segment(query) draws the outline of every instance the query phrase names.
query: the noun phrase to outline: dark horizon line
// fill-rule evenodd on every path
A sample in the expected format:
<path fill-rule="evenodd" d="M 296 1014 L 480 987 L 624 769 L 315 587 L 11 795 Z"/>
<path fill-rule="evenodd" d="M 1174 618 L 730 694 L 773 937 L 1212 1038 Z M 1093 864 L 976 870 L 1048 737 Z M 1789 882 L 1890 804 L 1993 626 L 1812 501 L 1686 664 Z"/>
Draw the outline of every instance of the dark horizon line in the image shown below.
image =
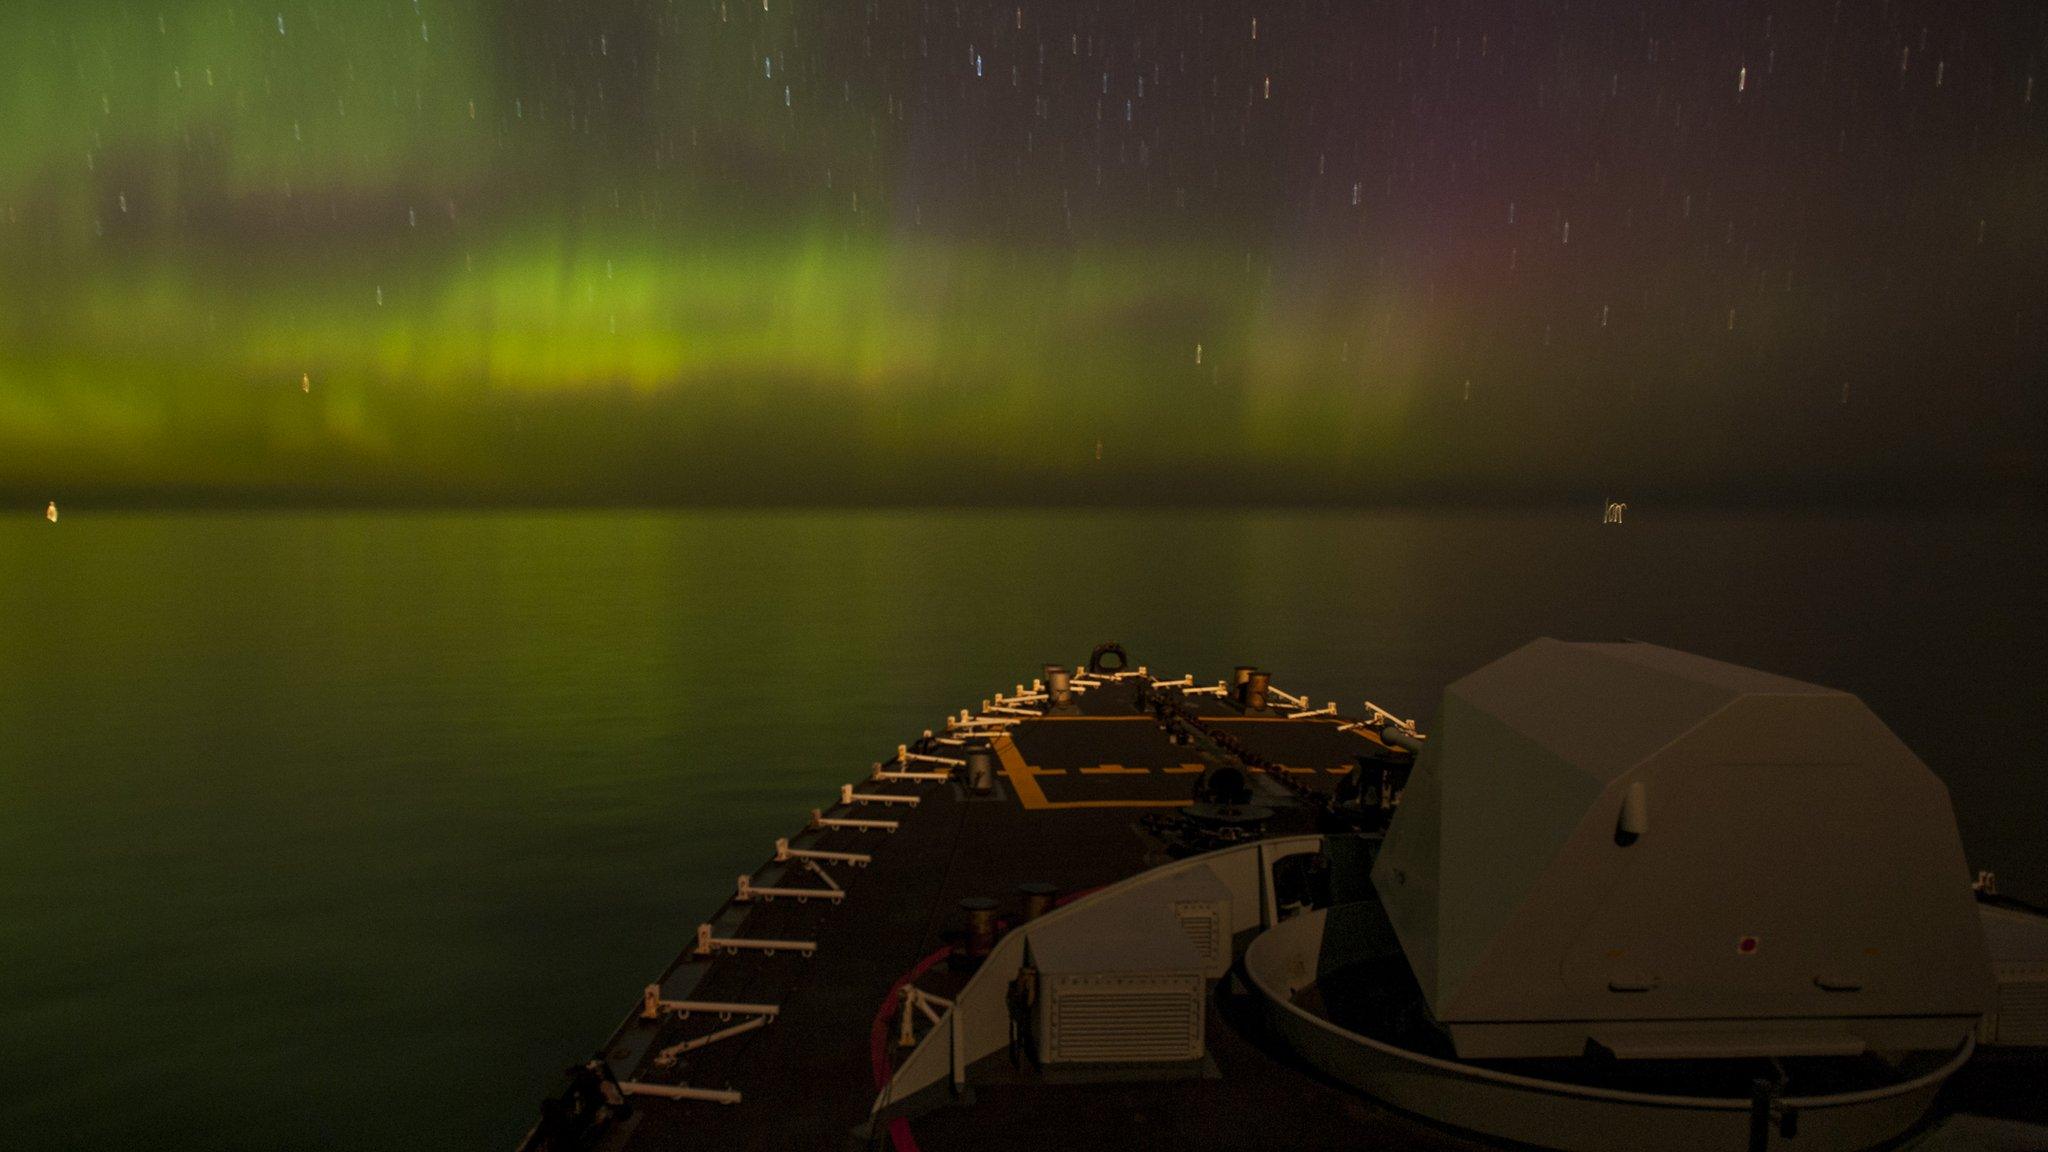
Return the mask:
<path fill-rule="evenodd" d="M 387 513 L 488 512 L 888 512 L 892 511 L 1079 512 L 1472 512 L 1602 510 L 1610 499 L 1623 502 L 1630 516 L 1654 515 L 1659 510 L 1692 512 L 1981 513 L 2041 515 L 2048 506 L 2031 492 L 2011 491 L 2003 493 L 1927 493 L 1861 498 L 1822 493 L 1673 493 L 1562 496 L 1556 493 L 1371 500 L 1336 498 L 1319 500 L 1277 495 L 1272 499 L 1241 499 L 1200 496 L 1109 500 L 1076 498 L 909 499 L 611 499 L 582 496 L 548 500 L 525 497 L 490 498 L 452 494 L 407 498 L 260 493 L 83 493 L 67 499 L 60 493 L 0 492 L 0 501 L 39 514 L 53 501 L 62 515 L 69 511 L 201 513 L 216 512 L 383 512 Z"/>

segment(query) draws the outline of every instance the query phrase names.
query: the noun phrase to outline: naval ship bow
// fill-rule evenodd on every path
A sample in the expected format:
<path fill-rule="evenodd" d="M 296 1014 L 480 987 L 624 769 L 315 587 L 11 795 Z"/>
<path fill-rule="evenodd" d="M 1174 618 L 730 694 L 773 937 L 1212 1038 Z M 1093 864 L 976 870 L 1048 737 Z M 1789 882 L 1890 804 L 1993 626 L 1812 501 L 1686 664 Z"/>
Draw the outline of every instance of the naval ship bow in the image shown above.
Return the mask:
<path fill-rule="evenodd" d="M 1156 676 L 1114 644 L 950 715 L 823 799 L 745 874 L 589 1061 L 572 1069 L 521 1150 L 1219 1148 L 1689 1148 L 2048 1147 L 2040 1087 L 2048 1067 L 2048 918 L 1968 873 L 1945 787 L 1854 695 L 1650 645 L 1536 641 L 1450 685 L 1429 732 L 1375 705 L 1314 704 L 1249 664 L 1214 682 Z"/>

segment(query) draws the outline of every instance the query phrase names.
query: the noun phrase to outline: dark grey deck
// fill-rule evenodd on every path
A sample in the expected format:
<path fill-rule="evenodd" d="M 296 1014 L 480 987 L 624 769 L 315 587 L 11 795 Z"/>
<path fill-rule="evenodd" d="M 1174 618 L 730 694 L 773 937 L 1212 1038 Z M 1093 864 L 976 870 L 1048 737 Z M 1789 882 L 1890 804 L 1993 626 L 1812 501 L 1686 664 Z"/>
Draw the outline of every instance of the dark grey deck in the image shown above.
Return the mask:
<path fill-rule="evenodd" d="M 1073 894 L 1119 880 L 1170 859 L 1168 843 L 1147 827 L 1187 803 L 1203 768 L 1229 757 L 1212 742 L 1176 743 L 1151 712 L 1137 709 L 1137 680 L 1090 690 L 1078 716 L 1022 721 L 1013 727 L 996 795 L 974 799 L 954 783 L 854 782 L 856 790 L 918 796 L 918 807 L 838 806 L 835 796 L 818 798 L 827 815 L 897 820 L 895 833 L 790 829 L 792 844 L 873 855 L 870 867 L 829 869 L 846 893 L 843 902 L 729 903 L 709 918 L 721 936 L 815 941 L 816 955 L 682 955 L 661 980 L 664 998 L 774 1004 L 781 1016 L 765 1027 L 689 1052 L 671 1067 L 655 1067 L 649 1056 L 666 1045 L 738 1022 L 707 1016 L 646 1022 L 631 1014 L 601 1052 L 616 1079 L 739 1091 L 738 1104 L 634 1097 L 631 1117 L 586 1134 L 528 1147 L 627 1149 L 761 1149 L 883 1147 L 946 1149 L 1165 1147 L 1323 1149 L 1379 1146 L 1436 1149 L 1481 1148 L 1469 1137 L 1399 1114 L 1323 1081 L 1266 1043 L 1223 982 L 1212 1002 L 1207 1035 L 1216 1077 L 1113 1084 L 1051 1084 L 1001 1068 L 977 1068 L 973 1102 L 940 1108 L 896 1129 L 861 1135 L 887 1063 L 897 1056 L 893 1016 L 876 1029 L 877 1015 L 899 980 L 958 937 L 962 897 L 992 896 L 1010 918 L 1020 909 L 1018 885 L 1038 880 Z M 1202 724 L 1221 728 L 1268 770 L 1257 776 L 1258 803 L 1276 810 L 1265 831 L 1275 835 L 1312 830 L 1315 816 L 1301 794 L 1332 789 L 1357 754 L 1379 750 L 1378 741 L 1325 720 L 1248 719 L 1212 702 L 1195 704 Z M 820 885 L 805 869 L 768 862 L 752 873 L 755 884 Z M 916 980 L 922 990 L 947 996 L 966 979 L 940 961 Z M 1965 1076 L 1954 1092 L 1987 1092 Z M 619 989 L 623 1006 L 638 990 Z"/>

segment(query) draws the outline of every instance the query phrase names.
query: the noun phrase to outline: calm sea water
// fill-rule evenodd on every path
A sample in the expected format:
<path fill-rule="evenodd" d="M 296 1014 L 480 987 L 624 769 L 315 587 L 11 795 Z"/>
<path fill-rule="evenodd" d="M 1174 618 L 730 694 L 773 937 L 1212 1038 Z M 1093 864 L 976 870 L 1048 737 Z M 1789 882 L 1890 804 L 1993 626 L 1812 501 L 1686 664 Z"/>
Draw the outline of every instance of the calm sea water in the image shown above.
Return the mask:
<path fill-rule="evenodd" d="M 1973 865 L 1998 868 L 2007 888 L 2048 898 L 2042 753 L 2048 533 L 2037 519 L 1632 514 L 1625 528 L 1603 528 L 1595 510 L 1529 514 L 1267 515 L 1148 513 L 110 515 L 72 508 L 57 526 L 16 515 L 0 529 L 0 1143 L 12 1148 L 510 1147 L 563 1066 L 589 1053 L 732 881 L 810 808 L 904 737 L 1055 660 L 1073 662 L 1113 638 L 1154 669 L 1214 678 L 1239 661 L 1270 666 L 1282 687 L 1427 716 L 1443 683 L 1536 636 L 1648 639 L 1859 692 L 1950 784 Z"/>

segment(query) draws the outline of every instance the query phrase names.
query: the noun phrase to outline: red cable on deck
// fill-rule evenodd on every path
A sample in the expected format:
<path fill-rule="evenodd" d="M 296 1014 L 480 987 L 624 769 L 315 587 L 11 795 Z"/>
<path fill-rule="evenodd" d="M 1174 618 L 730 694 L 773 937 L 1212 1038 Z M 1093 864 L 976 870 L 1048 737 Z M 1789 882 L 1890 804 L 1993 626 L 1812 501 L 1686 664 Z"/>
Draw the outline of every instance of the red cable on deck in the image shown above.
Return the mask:
<path fill-rule="evenodd" d="M 926 956 L 894 982 L 879 1006 L 871 1025 L 871 1066 L 876 1092 L 885 1090 L 891 1077 L 891 1070 L 886 1057 L 888 1022 L 903 989 L 952 953 L 951 945 L 941 948 Z M 897 1117 L 889 1121 L 888 1130 L 896 1152 L 921 1152 L 906 1118 Z M 1052 902 L 1057 908 L 1100 889 L 1090 888 L 1061 895 Z"/>
<path fill-rule="evenodd" d="M 878 1093 L 887 1087 L 892 1072 L 886 1058 L 888 1021 L 904 988 L 913 982 L 950 954 L 951 946 L 941 948 L 926 956 L 895 981 L 879 1006 L 871 1026 L 871 1061 L 875 1087 Z M 888 1121 L 888 1131 L 897 1152 L 920 1152 L 906 1118 L 897 1117 Z"/>

